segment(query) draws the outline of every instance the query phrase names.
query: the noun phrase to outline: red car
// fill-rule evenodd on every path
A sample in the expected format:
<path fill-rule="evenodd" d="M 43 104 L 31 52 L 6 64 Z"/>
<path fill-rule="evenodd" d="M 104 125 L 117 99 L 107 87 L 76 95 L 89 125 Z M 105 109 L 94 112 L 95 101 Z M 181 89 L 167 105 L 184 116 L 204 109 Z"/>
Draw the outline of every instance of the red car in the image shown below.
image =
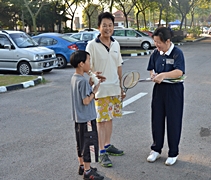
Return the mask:
<path fill-rule="evenodd" d="M 153 34 L 153 32 L 149 31 L 141 31 L 149 35 L 150 36 L 154 35 Z"/>

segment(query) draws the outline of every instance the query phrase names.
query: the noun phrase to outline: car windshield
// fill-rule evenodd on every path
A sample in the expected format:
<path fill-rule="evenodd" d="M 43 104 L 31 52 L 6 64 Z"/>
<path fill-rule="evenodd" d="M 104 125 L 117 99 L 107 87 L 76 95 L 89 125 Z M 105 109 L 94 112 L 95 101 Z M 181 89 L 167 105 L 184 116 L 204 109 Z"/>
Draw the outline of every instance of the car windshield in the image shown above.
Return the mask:
<path fill-rule="evenodd" d="M 76 39 L 67 35 L 64 35 L 60 37 L 70 42 L 75 42 L 79 40 L 77 39 Z"/>
<path fill-rule="evenodd" d="M 37 42 L 36 42 L 28 35 L 24 33 L 17 33 L 13 34 L 10 34 L 10 36 L 18 47 L 21 48 L 31 47 L 35 47 L 38 46 Z"/>
<path fill-rule="evenodd" d="M 150 36 L 145 32 L 144 32 L 137 30 L 137 32 L 144 36 Z"/>

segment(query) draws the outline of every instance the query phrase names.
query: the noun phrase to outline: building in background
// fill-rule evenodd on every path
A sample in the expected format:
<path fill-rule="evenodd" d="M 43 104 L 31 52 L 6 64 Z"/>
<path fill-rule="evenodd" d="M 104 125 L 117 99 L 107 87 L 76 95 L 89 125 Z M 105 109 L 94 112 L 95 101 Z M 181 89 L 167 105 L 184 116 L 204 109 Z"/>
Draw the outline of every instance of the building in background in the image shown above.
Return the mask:
<path fill-rule="evenodd" d="M 114 17 L 115 17 L 114 26 L 119 27 L 126 27 L 126 19 L 122 11 L 118 10 L 117 11 L 113 13 Z M 128 27 L 132 27 L 130 26 L 132 25 L 134 21 L 135 20 L 129 17 L 128 18 Z"/>

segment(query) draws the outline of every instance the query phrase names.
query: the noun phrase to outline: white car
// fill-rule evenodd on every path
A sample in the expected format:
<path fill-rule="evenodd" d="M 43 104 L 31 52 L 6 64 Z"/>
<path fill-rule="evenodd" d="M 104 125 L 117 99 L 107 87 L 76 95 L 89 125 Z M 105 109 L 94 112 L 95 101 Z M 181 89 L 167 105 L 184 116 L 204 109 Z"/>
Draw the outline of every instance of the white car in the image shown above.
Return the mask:
<path fill-rule="evenodd" d="M 207 34 L 208 33 L 208 29 L 210 28 L 207 27 L 202 27 L 202 33 Z"/>
<path fill-rule="evenodd" d="M 211 35 L 211 27 L 210 27 L 207 32 L 207 34 Z"/>
<path fill-rule="evenodd" d="M 69 36 L 72 37 L 78 40 L 87 41 L 89 41 L 96 38 L 99 34 L 101 32 L 97 31 L 84 31 L 82 32 L 74 33 Z"/>

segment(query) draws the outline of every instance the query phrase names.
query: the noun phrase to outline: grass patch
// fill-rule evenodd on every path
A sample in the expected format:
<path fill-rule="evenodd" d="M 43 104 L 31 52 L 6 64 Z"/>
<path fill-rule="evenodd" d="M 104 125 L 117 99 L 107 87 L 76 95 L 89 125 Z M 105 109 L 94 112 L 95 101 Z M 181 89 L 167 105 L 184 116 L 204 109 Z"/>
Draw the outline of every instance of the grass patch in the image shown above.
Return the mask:
<path fill-rule="evenodd" d="M 38 78 L 38 76 L 25 76 L 9 75 L 0 75 L 0 86 L 5 86 L 14 84 L 18 84 L 24 82 L 34 80 Z M 45 80 L 44 81 L 45 83 Z"/>
<path fill-rule="evenodd" d="M 146 52 L 146 50 L 133 50 L 130 49 L 126 50 L 120 50 L 121 54 L 126 54 L 137 53 Z"/>
<path fill-rule="evenodd" d="M 190 41 L 197 39 L 193 37 L 188 37 L 183 39 L 186 41 L 187 40 L 192 40 Z"/>

